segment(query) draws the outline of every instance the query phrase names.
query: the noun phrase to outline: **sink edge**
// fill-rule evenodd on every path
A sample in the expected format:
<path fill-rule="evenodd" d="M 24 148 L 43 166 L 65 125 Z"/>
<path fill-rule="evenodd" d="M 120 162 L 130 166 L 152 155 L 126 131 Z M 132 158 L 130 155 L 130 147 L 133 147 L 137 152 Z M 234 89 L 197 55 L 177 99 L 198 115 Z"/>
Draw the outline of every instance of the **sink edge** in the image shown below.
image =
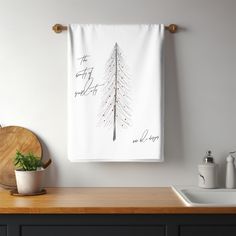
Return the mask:
<path fill-rule="evenodd" d="M 221 204 L 213 203 L 199 203 L 193 202 L 188 198 L 184 195 L 182 191 L 187 189 L 202 191 L 210 191 L 214 192 L 219 191 L 223 191 L 236 192 L 236 189 L 202 189 L 195 186 L 178 186 L 172 185 L 171 187 L 172 189 L 175 193 L 182 201 L 187 207 L 236 207 L 236 204 L 232 204 L 226 203 L 225 204 L 219 203 Z"/>

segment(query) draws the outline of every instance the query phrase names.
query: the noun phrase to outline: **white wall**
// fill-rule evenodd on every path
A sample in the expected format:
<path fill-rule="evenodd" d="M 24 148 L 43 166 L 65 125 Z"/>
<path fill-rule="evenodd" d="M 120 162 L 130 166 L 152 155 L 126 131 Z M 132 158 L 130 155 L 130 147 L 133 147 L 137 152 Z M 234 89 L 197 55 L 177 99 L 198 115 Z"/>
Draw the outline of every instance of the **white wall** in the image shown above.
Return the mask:
<path fill-rule="evenodd" d="M 51 156 L 53 163 L 47 175 L 46 186 L 159 186 L 175 184 L 196 184 L 197 174 L 196 168 L 206 150 L 211 149 L 215 156 L 217 162 L 221 164 L 221 179 L 224 174 L 224 159 L 229 151 L 236 150 L 236 110 L 235 106 L 236 96 L 236 35 L 235 31 L 236 13 L 236 1 L 232 0 L 95 0 L 0 0 L 0 123 L 4 125 L 19 125 L 29 128 L 39 136 L 43 143 L 45 156 Z M 157 163 L 70 163 L 67 158 L 66 136 L 67 126 L 66 102 L 67 70 L 67 38 L 66 33 L 56 35 L 50 28 L 55 23 L 103 23 L 107 24 L 116 23 L 177 23 L 181 28 L 178 33 L 167 37 L 166 69 L 165 160 L 163 164 Z"/>

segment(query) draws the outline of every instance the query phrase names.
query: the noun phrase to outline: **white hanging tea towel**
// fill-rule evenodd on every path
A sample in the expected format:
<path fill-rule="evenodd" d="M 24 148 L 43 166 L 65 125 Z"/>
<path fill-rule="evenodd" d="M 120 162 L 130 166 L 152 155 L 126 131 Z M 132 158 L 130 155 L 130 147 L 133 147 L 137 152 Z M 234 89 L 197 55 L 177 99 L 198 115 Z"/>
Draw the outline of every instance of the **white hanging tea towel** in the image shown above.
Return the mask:
<path fill-rule="evenodd" d="M 164 25 L 86 25 L 70 24 L 68 28 L 68 61 L 69 65 L 68 86 L 68 157 L 72 162 L 81 161 L 163 161 L 163 138 L 164 124 L 163 119 L 164 109 L 163 53 L 164 35 Z"/>

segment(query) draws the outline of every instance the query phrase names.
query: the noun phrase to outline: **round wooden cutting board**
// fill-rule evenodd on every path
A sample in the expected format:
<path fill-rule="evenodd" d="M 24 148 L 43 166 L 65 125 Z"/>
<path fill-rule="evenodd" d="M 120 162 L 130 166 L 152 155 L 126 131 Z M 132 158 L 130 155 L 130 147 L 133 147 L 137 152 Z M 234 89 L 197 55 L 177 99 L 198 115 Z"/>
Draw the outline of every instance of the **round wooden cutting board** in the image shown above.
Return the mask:
<path fill-rule="evenodd" d="M 42 157 L 42 148 L 40 143 L 38 139 L 34 133 L 25 128 L 16 126 L 8 126 L 4 127 L 0 127 L 0 186 L 8 188 L 16 187 L 16 185 L 13 160 L 17 150 L 24 154 L 28 154 L 30 152 L 37 156 L 41 159 Z"/>

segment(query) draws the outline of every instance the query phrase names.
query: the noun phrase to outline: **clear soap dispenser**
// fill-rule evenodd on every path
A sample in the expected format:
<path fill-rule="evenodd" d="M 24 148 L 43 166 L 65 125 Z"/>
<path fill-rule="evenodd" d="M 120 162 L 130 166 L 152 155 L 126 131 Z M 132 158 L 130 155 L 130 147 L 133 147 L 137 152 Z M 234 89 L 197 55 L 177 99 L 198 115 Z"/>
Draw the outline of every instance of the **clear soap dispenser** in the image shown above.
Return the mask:
<path fill-rule="evenodd" d="M 235 152 L 230 152 L 228 157 L 226 159 L 227 162 L 226 167 L 226 188 L 235 188 L 235 166 L 234 164 L 235 158 L 231 155 L 236 152 L 234 151 Z"/>
<path fill-rule="evenodd" d="M 204 158 L 203 159 L 202 163 L 198 165 L 198 186 L 202 188 L 217 188 L 217 166 L 214 162 L 214 159 L 211 151 L 207 151 L 207 152 Z"/>

